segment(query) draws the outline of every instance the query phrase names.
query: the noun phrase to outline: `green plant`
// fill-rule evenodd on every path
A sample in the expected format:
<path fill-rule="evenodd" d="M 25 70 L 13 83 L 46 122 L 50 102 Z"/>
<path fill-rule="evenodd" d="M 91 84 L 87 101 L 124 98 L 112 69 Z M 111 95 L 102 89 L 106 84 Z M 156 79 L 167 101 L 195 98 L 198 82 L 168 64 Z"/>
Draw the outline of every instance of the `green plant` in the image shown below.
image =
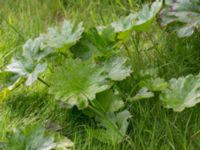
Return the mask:
<path fill-rule="evenodd" d="M 200 80 L 200 75 L 195 75 L 197 76 L 192 75 L 188 75 L 185 77 L 180 77 L 177 79 L 171 79 L 169 82 L 169 87 L 162 91 L 161 96 L 160 94 L 160 99 L 164 104 L 165 107 L 174 109 L 174 111 L 183 111 L 184 109 L 188 107 L 192 107 L 198 103 L 200 102 L 199 98 L 200 94 L 199 96 L 200 84 L 199 86 Z"/>
<path fill-rule="evenodd" d="M 26 86 L 31 86 L 38 80 L 45 84 L 49 89 L 49 93 L 55 96 L 62 107 L 71 108 L 75 106 L 85 114 L 94 119 L 98 129 L 90 131 L 98 136 L 96 138 L 104 142 L 110 138 L 112 142 L 120 142 L 126 138 L 126 132 L 129 124 L 130 112 L 129 103 L 141 99 L 146 99 L 159 96 L 164 105 L 168 108 L 172 108 L 176 111 L 181 111 L 186 107 L 191 107 L 198 103 L 198 86 L 199 76 L 187 76 L 183 78 L 173 79 L 168 83 L 166 80 L 156 75 L 155 71 L 149 73 L 141 72 L 140 75 L 134 75 L 134 69 L 131 64 L 131 57 L 126 52 L 129 50 L 124 48 L 124 44 L 131 33 L 141 31 L 146 31 L 159 12 L 162 6 L 162 1 L 155 1 L 151 6 L 145 5 L 142 10 L 137 13 L 128 15 L 128 16 L 110 24 L 98 27 L 94 27 L 84 30 L 82 23 L 76 24 L 65 20 L 62 25 L 54 28 L 50 28 L 47 33 L 42 34 L 37 38 L 28 40 L 24 45 L 21 53 L 13 57 L 11 64 L 8 64 L 2 72 L 1 88 L 9 88 L 16 84 L 23 84 Z M 132 93 L 129 95 L 122 96 L 119 84 L 126 80 L 127 78 L 131 78 L 131 81 L 137 82 L 138 94 Z M 181 89 L 178 85 L 186 84 Z M 186 93 L 180 96 L 180 91 Z M 99 130 L 101 135 L 96 134 Z M 106 137 L 103 139 L 99 139 L 99 137 Z M 43 73 L 43 78 L 40 77 Z M 174 100 L 174 95 L 176 99 Z"/>
<path fill-rule="evenodd" d="M 195 30 L 199 31 L 200 27 L 200 5 L 199 0 L 179 0 L 175 1 L 171 0 L 166 0 L 165 2 L 165 6 L 161 13 L 162 23 L 162 25 L 167 25 L 175 22 L 178 23 L 176 28 L 175 29 L 179 37 L 187 37 L 192 35 L 195 31 Z"/>

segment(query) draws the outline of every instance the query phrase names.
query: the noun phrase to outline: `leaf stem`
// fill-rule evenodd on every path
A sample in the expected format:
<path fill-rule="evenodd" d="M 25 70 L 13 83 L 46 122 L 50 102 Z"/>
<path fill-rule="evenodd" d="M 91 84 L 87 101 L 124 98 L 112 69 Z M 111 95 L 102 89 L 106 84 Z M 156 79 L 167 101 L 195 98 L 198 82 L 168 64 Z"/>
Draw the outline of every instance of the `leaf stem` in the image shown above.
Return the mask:
<path fill-rule="evenodd" d="M 128 47 L 124 42 L 123 45 L 125 49 L 127 52 L 129 59 L 130 57 L 131 63 L 131 64 L 133 71 L 136 71 L 137 70 L 135 66 L 134 65 L 134 59 L 132 55 L 131 57 L 131 53 Z"/>
<path fill-rule="evenodd" d="M 38 80 L 42 83 L 48 87 L 50 87 L 50 85 L 42 79 L 43 78 L 38 77 Z"/>

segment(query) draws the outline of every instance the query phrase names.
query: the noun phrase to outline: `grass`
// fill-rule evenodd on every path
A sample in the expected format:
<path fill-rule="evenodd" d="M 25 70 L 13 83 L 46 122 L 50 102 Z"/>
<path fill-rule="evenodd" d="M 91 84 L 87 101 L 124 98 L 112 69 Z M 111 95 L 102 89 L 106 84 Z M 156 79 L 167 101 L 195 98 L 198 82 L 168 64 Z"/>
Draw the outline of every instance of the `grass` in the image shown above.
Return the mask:
<path fill-rule="evenodd" d="M 69 110 L 59 107 L 52 97 L 48 95 L 47 91 L 41 83 L 37 83 L 30 92 L 30 89 L 23 89 L 20 87 L 16 89 L 15 94 L 7 95 L 0 94 L 0 130 L 0 142 L 5 140 L 6 133 L 10 128 L 24 126 L 33 122 L 48 122 L 58 124 L 63 127 L 60 132 L 73 140 L 75 144 L 75 149 L 85 149 L 89 150 L 100 149 L 119 150 L 136 149 L 138 150 L 143 149 L 149 150 L 164 149 L 183 149 L 185 150 L 200 149 L 199 139 L 200 141 L 200 113 L 198 105 L 193 108 L 188 109 L 181 113 L 175 113 L 170 110 L 162 108 L 157 98 L 144 101 L 135 102 L 130 105 L 129 109 L 132 115 L 127 137 L 123 143 L 117 144 L 110 143 L 104 144 L 96 140 L 90 129 L 95 128 L 94 122 L 85 116 L 79 111 L 75 109 Z M 86 27 L 97 25 L 107 24 L 118 18 L 138 9 L 143 2 L 142 0 L 97 0 L 93 1 L 87 0 L 42 0 L 0 0 L 0 66 L 1 68 L 9 62 L 11 55 L 19 51 L 23 43 L 29 38 L 33 38 L 40 33 L 45 32 L 47 27 L 51 26 L 60 22 L 65 18 L 70 19 L 76 22 L 83 21 Z M 156 23 L 147 33 L 134 33 L 126 44 L 130 52 L 130 56 L 132 59 L 132 64 L 136 74 L 142 69 L 153 67 L 158 68 L 160 76 L 168 79 L 192 73 L 198 73 L 200 65 L 200 52 L 199 35 L 195 35 L 190 39 L 178 39 L 174 33 L 164 33 Z M 128 80 L 123 86 L 128 86 L 124 89 L 135 88 Z"/>

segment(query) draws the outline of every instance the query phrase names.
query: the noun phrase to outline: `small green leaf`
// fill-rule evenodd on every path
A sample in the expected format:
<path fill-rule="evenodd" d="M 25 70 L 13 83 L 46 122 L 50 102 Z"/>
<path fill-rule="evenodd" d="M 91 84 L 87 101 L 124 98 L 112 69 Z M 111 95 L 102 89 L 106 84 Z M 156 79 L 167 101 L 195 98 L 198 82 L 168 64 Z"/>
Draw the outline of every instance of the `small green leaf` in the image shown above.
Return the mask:
<path fill-rule="evenodd" d="M 186 108 L 195 106 L 196 104 L 200 102 L 200 75 L 195 75 L 197 76 L 191 75 L 189 75 L 185 77 L 180 77 L 177 79 L 171 79 L 169 83 L 169 87 L 167 89 L 163 90 L 160 96 L 160 99 L 163 103 L 166 108 L 171 108 L 175 111 L 182 111 Z"/>
<path fill-rule="evenodd" d="M 131 66 L 127 64 L 127 58 L 123 57 L 111 57 L 105 64 L 105 72 L 109 73 L 108 74 L 108 78 L 109 78 L 114 81 L 121 81 L 128 77 L 132 73 Z"/>
<path fill-rule="evenodd" d="M 107 113 L 105 117 L 101 117 L 97 118 L 99 122 L 100 127 L 104 127 L 106 129 L 89 129 L 89 130 L 93 137 L 105 143 L 111 143 L 109 142 L 117 143 L 121 142 L 124 138 L 126 134 L 129 123 L 128 119 L 132 116 L 128 110 L 125 110 L 117 113 Z"/>
<path fill-rule="evenodd" d="M 14 90 L 18 85 L 22 83 L 23 79 L 18 75 L 14 73 L 6 71 L 1 71 L 0 74 L 0 102 L 6 99 L 11 94 L 12 90 Z"/>
<path fill-rule="evenodd" d="M 6 87 L 11 90 L 19 80 L 20 78 L 19 79 L 19 75 L 16 74 L 11 72 L 6 71 L 4 72 L 0 72 L 0 92 L 3 88 L 7 88 Z"/>
<path fill-rule="evenodd" d="M 99 110 L 103 112 L 113 112 L 117 111 L 124 106 L 124 103 L 120 97 L 111 90 L 107 90 L 105 91 L 100 93 L 96 95 L 96 99 L 93 101 L 93 105 L 95 105 L 95 107 Z"/>
<path fill-rule="evenodd" d="M 143 87 L 143 88 L 139 90 L 139 92 L 133 97 L 134 98 L 130 100 L 132 101 L 144 99 L 147 99 L 153 97 L 154 97 L 154 93 L 153 93 L 149 91 L 148 90 L 146 87 Z"/>
<path fill-rule="evenodd" d="M 109 27 L 103 27 L 101 31 L 97 29 L 99 33 L 102 38 L 108 40 L 106 41 L 114 42 L 116 39 L 116 34 L 113 27 L 111 26 L 107 26 Z"/>
<path fill-rule="evenodd" d="M 161 91 L 167 88 L 168 87 L 168 83 L 163 79 L 158 77 L 156 78 L 149 78 L 141 80 L 139 84 L 141 88 L 142 87 L 146 87 L 148 90 L 153 91 Z"/>
<path fill-rule="evenodd" d="M 130 112 L 127 110 L 123 110 L 125 111 L 118 112 L 116 115 L 116 120 L 115 120 L 117 125 L 118 125 L 119 130 L 122 135 L 125 135 L 129 124 L 129 121 L 128 120 L 131 116 Z"/>

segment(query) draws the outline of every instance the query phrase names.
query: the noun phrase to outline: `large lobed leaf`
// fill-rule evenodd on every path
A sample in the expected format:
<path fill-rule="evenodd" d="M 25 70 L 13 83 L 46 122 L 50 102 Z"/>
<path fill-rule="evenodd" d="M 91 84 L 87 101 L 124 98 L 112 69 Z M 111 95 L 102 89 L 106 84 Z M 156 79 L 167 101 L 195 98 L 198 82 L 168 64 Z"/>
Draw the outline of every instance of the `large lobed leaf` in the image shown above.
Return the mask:
<path fill-rule="evenodd" d="M 65 19 L 61 27 L 52 27 L 48 29 L 48 33 L 47 34 L 43 34 L 41 35 L 45 40 L 44 45 L 46 45 L 48 47 L 50 47 L 55 49 L 60 48 L 64 48 L 62 47 L 68 48 L 75 44 L 81 37 L 82 33 L 84 29 L 83 27 L 83 23 L 82 22 L 77 25 L 77 27 L 74 23 L 73 25 L 70 21 L 66 20 Z"/>
<path fill-rule="evenodd" d="M 32 63 L 25 59 L 21 58 L 22 59 L 13 59 L 11 63 L 7 66 L 6 71 L 8 71 L 16 74 L 20 77 L 22 77 L 26 78 L 26 80 L 25 84 L 28 86 L 32 85 L 37 79 L 39 74 L 43 73 L 46 69 L 47 65 L 46 63 Z"/>
<path fill-rule="evenodd" d="M 166 5 L 164 9 L 162 10 L 161 15 L 162 21 L 162 25 L 167 25 L 173 22 L 182 23 L 182 25 L 178 26 L 176 30 L 178 34 L 179 37 L 185 37 L 190 36 L 194 33 L 195 29 L 200 29 L 200 4 L 199 0 L 175 0 L 177 1 L 170 0 L 166 0 L 165 3 Z"/>
<path fill-rule="evenodd" d="M 51 84 L 50 90 L 49 92 L 55 95 L 56 99 L 58 99 L 62 101 L 67 103 L 71 107 L 75 105 L 80 109 L 82 109 L 88 106 L 89 102 L 90 101 L 95 99 L 97 93 L 101 92 L 109 88 L 110 88 L 110 83 L 106 82 L 106 77 L 103 73 L 103 69 L 99 68 L 94 62 L 88 61 L 82 61 L 78 59 L 69 59 L 61 66 L 56 68 L 54 73 L 53 74 L 51 79 L 52 83 Z"/>
<path fill-rule="evenodd" d="M 153 20 L 157 14 L 160 10 L 162 6 L 162 0 L 156 0 L 151 6 L 145 5 L 143 7 L 139 12 L 135 14 L 131 14 L 124 18 L 122 18 L 118 21 L 112 23 L 111 25 L 114 29 L 116 33 L 120 33 L 119 38 L 121 39 L 125 38 L 127 34 L 130 30 L 143 31 L 147 30 L 151 24 Z"/>
<path fill-rule="evenodd" d="M 54 94 L 56 98 L 66 103 L 71 107 L 75 105 L 80 109 L 86 108 L 88 105 L 88 103 L 96 98 L 96 94 L 106 90 L 110 88 L 112 81 L 119 81 L 123 80 L 130 75 L 131 71 L 130 67 L 126 63 L 126 59 L 123 57 L 110 57 L 112 58 L 107 60 L 102 63 L 98 63 L 96 64 L 92 59 L 85 61 L 78 59 L 67 59 L 63 65 L 56 68 L 52 76 L 51 81 L 50 93 Z"/>
<path fill-rule="evenodd" d="M 31 39 L 28 40 L 23 46 L 22 56 L 18 57 L 12 59 L 11 64 L 7 65 L 6 70 L 7 71 L 11 72 L 18 75 L 20 77 L 26 78 L 26 80 L 25 84 L 28 86 L 32 85 L 37 79 L 39 74 L 45 71 L 47 66 L 47 64 L 45 63 L 41 63 L 42 60 L 48 55 L 52 52 L 52 49 L 47 47 L 43 49 L 43 45 L 44 39 L 45 38 L 39 37 L 33 40 Z"/>
<path fill-rule="evenodd" d="M 169 83 L 169 87 L 167 89 L 163 90 L 160 96 L 160 100 L 163 102 L 164 106 L 168 108 L 172 108 L 175 111 L 183 111 L 185 108 L 194 106 L 195 105 L 200 102 L 200 75 L 195 75 L 197 76 L 191 75 L 189 75 L 185 77 L 180 77 L 177 79 L 171 79 Z"/>

